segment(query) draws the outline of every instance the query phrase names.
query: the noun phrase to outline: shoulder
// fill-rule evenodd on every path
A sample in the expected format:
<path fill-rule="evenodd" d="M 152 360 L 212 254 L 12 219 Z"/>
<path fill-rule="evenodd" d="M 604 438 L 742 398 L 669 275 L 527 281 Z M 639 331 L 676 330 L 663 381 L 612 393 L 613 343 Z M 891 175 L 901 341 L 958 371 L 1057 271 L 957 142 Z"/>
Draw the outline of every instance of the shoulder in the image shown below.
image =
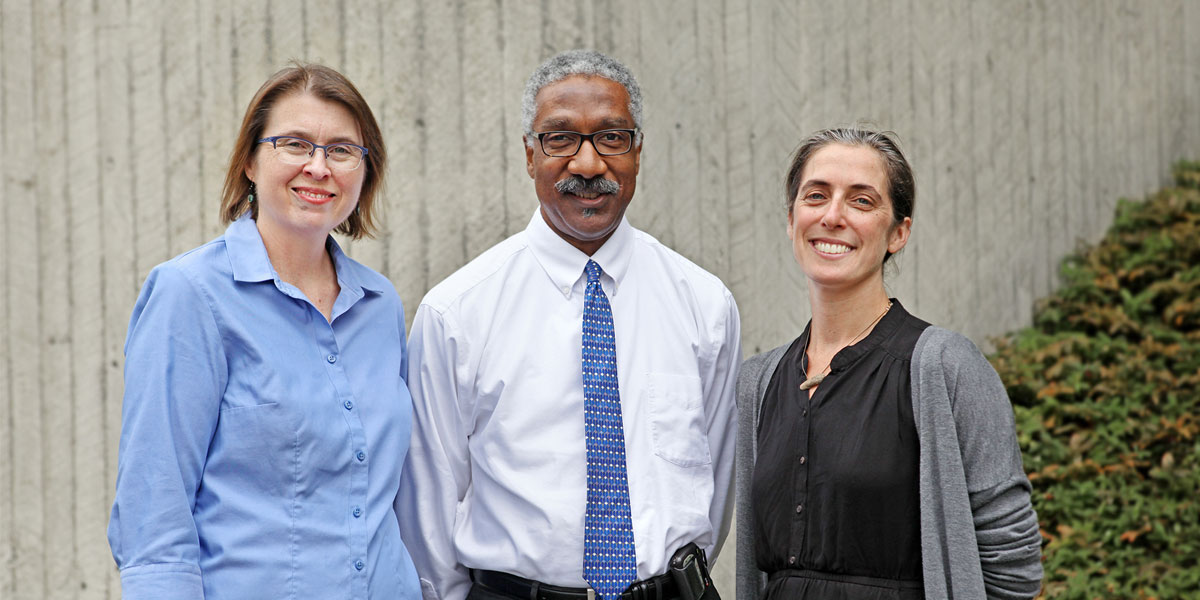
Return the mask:
<path fill-rule="evenodd" d="M 790 346 L 792 341 L 771 350 L 752 356 L 743 362 L 738 373 L 737 392 L 739 406 L 745 406 L 750 399 L 756 403 L 765 388 L 765 383 L 771 379 L 786 351 Z"/>
<path fill-rule="evenodd" d="M 421 307 L 443 313 L 455 305 L 475 297 L 488 295 L 493 291 L 489 285 L 503 285 L 503 273 L 515 262 L 532 258 L 524 232 L 519 232 L 490 248 L 434 286 L 421 301 Z"/>
<path fill-rule="evenodd" d="M 698 294 L 724 298 L 732 302 L 732 295 L 720 279 L 681 254 L 665 245 L 651 235 L 633 227 L 633 241 L 636 261 L 649 262 L 660 267 L 680 281 L 684 282 Z"/>
<path fill-rule="evenodd" d="M 948 377 L 960 373 L 990 374 L 995 377 L 994 370 L 981 351 L 971 340 L 959 333 L 935 326 L 929 326 L 921 334 L 914 349 L 912 368 L 914 375 L 928 375 L 940 373 Z"/>
<path fill-rule="evenodd" d="M 212 288 L 218 286 L 223 282 L 232 282 L 232 269 L 223 235 L 198 247 L 185 252 L 154 267 L 146 280 L 142 291 L 157 290 L 164 292 L 193 290 L 211 293 Z"/>

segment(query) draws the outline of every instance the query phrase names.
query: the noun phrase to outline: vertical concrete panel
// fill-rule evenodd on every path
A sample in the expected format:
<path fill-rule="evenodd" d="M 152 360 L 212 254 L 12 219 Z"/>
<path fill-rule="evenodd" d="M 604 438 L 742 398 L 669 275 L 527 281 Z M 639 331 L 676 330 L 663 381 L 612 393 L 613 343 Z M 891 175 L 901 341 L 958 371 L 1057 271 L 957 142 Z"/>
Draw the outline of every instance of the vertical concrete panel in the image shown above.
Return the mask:
<path fill-rule="evenodd" d="M 932 35 L 932 26 L 936 21 L 935 7 L 926 2 L 910 0 L 904 20 L 909 55 L 912 114 L 909 139 L 906 145 L 908 158 L 914 170 L 917 191 L 912 232 L 908 245 L 902 253 L 902 265 L 913 274 L 913 294 L 902 300 L 906 308 L 915 314 L 931 318 L 940 297 L 938 292 L 944 273 L 939 264 L 944 255 L 939 254 L 940 240 L 945 237 L 939 226 L 938 218 L 942 211 L 938 210 L 937 182 L 941 174 L 937 168 L 937 154 L 944 141 L 937 136 L 936 126 L 941 117 L 936 112 L 935 64 L 938 41 Z"/>
<path fill-rule="evenodd" d="M 926 142 L 927 132 L 916 128 L 916 108 L 913 101 L 914 72 L 912 60 L 912 7 L 905 3 L 873 1 L 871 5 L 871 21 L 880 23 L 879 43 L 867 45 L 874 64 L 878 65 L 879 74 L 871 77 L 872 112 L 878 112 L 881 127 L 895 131 L 898 135 L 900 144 L 911 164 L 923 158 L 913 152 L 918 141 Z M 919 306 L 920 299 L 917 287 L 921 249 L 918 245 L 909 245 L 898 255 L 891 259 L 897 263 L 894 272 L 889 275 L 885 270 L 885 285 L 890 296 L 906 299 L 906 308 Z"/>
<path fill-rule="evenodd" d="M 5 340 L 10 376 L 7 392 L 11 403 L 12 496 L 14 600 L 40 600 L 45 597 L 45 565 L 42 549 L 46 534 L 42 498 L 45 483 L 43 461 L 41 365 L 42 348 L 39 244 L 41 239 L 36 217 L 39 173 L 24 163 L 10 160 L 4 162 L 2 187 L 5 191 L 5 258 L 8 263 L 6 287 L 8 334 Z M 9 148 L 37 139 L 34 57 L 36 53 L 32 2 L 9 0 L 2 3 L 2 79 L 4 147 Z"/>
<path fill-rule="evenodd" d="M 1054 248 L 1063 224 L 1064 210 L 1062 199 L 1067 196 L 1064 174 L 1066 167 L 1063 139 L 1064 118 L 1063 107 L 1065 100 L 1062 83 L 1065 74 L 1063 36 L 1063 28 L 1054 19 L 1054 6 L 1041 0 L 1034 2 L 1029 18 L 1032 28 L 1029 53 L 1034 55 L 1035 66 L 1030 78 L 1036 82 L 1056 82 L 1056 85 L 1030 85 L 1030 140 L 1028 146 L 1030 161 L 1031 234 L 1034 240 L 1034 254 L 1037 260 L 1032 264 L 1033 296 L 1035 300 L 1047 294 L 1052 288 L 1056 279 L 1054 260 L 1059 254 Z"/>
<path fill-rule="evenodd" d="M 380 110 L 387 81 L 383 74 L 383 51 L 382 6 L 378 0 L 350 2 L 345 5 L 343 15 L 345 31 L 339 40 L 343 42 L 343 73 L 351 80 L 370 106 L 378 123 L 381 116 Z M 343 247 L 352 258 L 379 272 L 386 272 L 386 250 L 381 230 L 378 238 L 362 238 L 354 241 L 346 240 Z M 375 199 L 375 214 L 383 217 L 377 223 L 386 228 L 388 208 L 384 194 L 387 190 L 381 190 Z M 384 138 L 386 147 L 390 139 Z"/>
<path fill-rule="evenodd" d="M 424 42 L 425 32 L 417 4 L 408 2 L 388 2 L 383 5 L 381 17 L 383 33 L 382 53 L 386 60 L 382 67 L 383 91 L 377 113 L 389 151 L 389 169 L 386 193 L 387 207 L 387 222 L 382 234 L 386 248 L 387 275 L 396 287 L 406 307 L 406 317 L 410 322 L 420 298 L 429 287 L 427 266 L 424 262 L 427 231 L 420 216 L 424 200 L 423 174 L 426 142 L 426 132 L 423 119 L 422 64 L 419 58 L 419 47 Z"/>
<path fill-rule="evenodd" d="M 540 20 L 535 22 L 540 23 L 543 46 L 542 51 L 543 58 L 565 50 L 588 47 L 588 40 L 593 32 L 589 29 L 586 15 L 590 10 L 590 2 L 574 2 L 564 3 L 551 0 L 541 0 Z M 535 24 L 529 23 L 530 28 Z"/>
<path fill-rule="evenodd" d="M 101 145 L 97 90 L 97 58 L 96 17 L 89 3 L 65 3 L 66 81 L 66 147 L 73 150 L 65 157 L 66 169 L 72 175 L 64 182 L 70 228 L 67 261 L 70 274 L 69 301 L 71 367 L 69 399 L 73 416 L 71 428 L 58 434 L 72 439 L 74 478 L 72 524 L 75 530 L 76 560 L 79 568 L 74 582 L 80 600 L 99 600 L 107 598 L 107 577 L 113 566 L 105 534 L 111 486 L 106 474 L 105 463 L 109 453 L 105 443 L 103 378 L 104 364 L 102 292 L 101 234 L 103 223 L 100 207 L 100 179 Z"/>
<path fill-rule="evenodd" d="M 157 24 L 161 32 L 163 52 L 159 65 L 164 97 L 163 116 L 165 127 L 160 133 L 147 140 L 153 146 L 161 145 L 166 157 L 166 215 L 169 228 L 167 256 L 174 256 L 198 245 L 204 240 L 203 219 L 204 207 L 214 200 L 197 197 L 203 181 L 201 170 L 204 148 L 202 106 L 205 101 L 202 83 L 197 76 L 205 48 L 201 36 L 199 1 L 189 0 L 172 8 L 173 18 L 198 25 L 193 27 L 179 27 L 176 21 L 166 20 Z"/>
<path fill-rule="evenodd" d="M 719 66 L 723 74 L 724 87 L 714 91 L 713 97 L 725 105 L 724 118 L 718 123 L 726 132 L 725 145 L 722 150 L 725 154 L 726 186 L 723 191 L 729 202 L 730 264 L 728 272 L 722 274 L 722 279 L 731 290 L 743 316 L 743 338 L 747 357 L 759 349 L 750 343 L 761 338 L 744 335 L 755 320 L 746 318 L 747 310 L 757 296 L 754 292 L 755 273 L 758 262 L 755 214 L 770 199 L 757 197 L 754 187 L 754 165 L 752 160 L 754 141 L 752 120 L 753 94 L 751 83 L 756 65 L 752 53 L 751 4 L 749 0 L 728 0 L 724 5 L 721 36 L 725 42 L 722 62 Z M 726 559 L 730 565 L 736 561 Z"/>
<path fill-rule="evenodd" d="M 55 3 L 40 2 L 33 5 L 34 53 L 38 61 L 33 73 L 34 124 L 33 138 L 38 157 L 33 201 L 21 227 L 37 227 L 38 233 L 36 251 L 37 281 L 36 306 L 26 302 L 26 318 L 39 319 L 39 337 L 30 349 L 40 354 L 39 397 L 26 398 L 26 409 L 40 407 L 42 488 L 28 498 L 32 505 L 40 507 L 44 521 L 43 537 L 40 542 L 43 565 L 52 565 L 42 573 L 45 599 L 74 598 L 77 568 L 72 503 L 74 494 L 72 422 L 73 416 L 70 389 L 71 357 L 69 239 L 71 220 L 65 197 L 65 182 L 69 175 L 66 166 L 65 52 L 62 7 Z"/>
<path fill-rule="evenodd" d="M 269 75 L 285 65 L 289 60 L 304 60 L 304 34 L 301 17 L 303 2 L 289 1 L 270 11 L 271 4 L 263 2 L 248 2 L 236 3 L 231 12 L 232 22 L 231 56 L 232 62 L 234 104 L 238 110 L 236 121 L 240 126 L 242 114 L 256 92 Z"/>
<path fill-rule="evenodd" d="M 704 123 L 700 118 L 701 104 L 705 101 L 699 94 L 707 74 L 699 70 L 697 39 L 696 6 L 694 0 L 675 0 L 671 3 L 651 3 L 647 7 L 666 8 L 665 12 L 656 12 L 653 20 L 660 32 L 658 38 L 666 41 L 665 55 L 652 63 L 642 61 L 648 71 L 653 63 L 666 70 L 663 78 L 652 80 L 659 86 L 665 86 L 659 105 L 660 124 L 666 126 L 667 162 L 655 171 L 656 178 L 662 185 L 660 194 L 642 200 L 653 203 L 664 233 L 670 231 L 671 247 L 694 261 L 703 262 L 701 254 L 701 229 L 703 210 L 700 204 L 701 185 L 699 162 L 699 146 L 704 140 Z"/>
<path fill-rule="evenodd" d="M 192 190 L 191 200 L 199 214 L 201 243 L 222 234 L 225 228 L 219 217 L 219 207 L 229 160 L 248 98 L 238 98 L 235 86 L 233 46 L 235 8 L 232 0 L 198 1 L 198 37 L 202 41 L 194 74 L 201 98 L 199 104 L 200 116 L 201 154 L 199 159 L 200 185 L 198 190 Z"/>
<path fill-rule="evenodd" d="M 467 168 L 463 175 L 465 212 L 460 215 L 466 222 L 465 257 L 470 259 L 507 237 L 506 225 L 510 219 L 504 197 L 506 162 L 510 155 L 505 144 L 504 85 L 504 59 L 502 51 L 500 5 L 494 0 L 467 0 L 462 6 L 463 34 L 462 38 L 463 66 L 462 79 L 464 148 L 460 163 Z"/>
<path fill-rule="evenodd" d="M 671 38 L 677 35 L 670 20 L 675 10 L 670 4 L 660 3 L 642 3 L 637 9 L 640 17 L 638 22 L 640 57 L 626 57 L 619 48 L 614 56 L 631 67 L 641 86 L 645 103 L 644 138 L 636 195 L 628 210 L 628 215 L 632 224 L 648 232 L 670 247 L 676 247 L 677 243 L 673 221 L 676 217 L 669 187 L 675 184 L 672 159 L 675 125 L 684 111 L 674 104 L 677 100 L 673 87 L 671 61 L 679 58 L 671 55 Z"/>
<path fill-rule="evenodd" d="M 692 210 L 696 210 L 700 217 L 698 254 L 703 266 L 726 281 L 730 278 L 730 210 L 735 201 L 728 193 L 728 137 L 733 134 L 725 125 L 727 106 L 715 92 L 729 88 L 725 69 L 726 41 L 722 33 L 722 13 L 718 8 L 702 2 L 696 5 L 696 61 L 695 68 L 697 87 L 690 91 L 696 98 L 694 122 L 697 129 L 694 136 L 697 147 L 696 178 L 699 188 Z"/>
<path fill-rule="evenodd" d="M 805 127 L 804 105 L 796 101 L 813 89 L 813 77 L 824 67 L 811 63 L 799 44 L 804 37 L 795 33 L 809 29 L 811 21 L 823 12 L 844 13 L 844 7 L 822 9 L 816 2 L 776 3 L 768 8 L 767 21 L 751 35 L 767 39 L 766 54 L 755 57 L 769 65 L 762 91 L 765 105 L 755 109 L 761 117 L 755 128 L 755 158 L 760 198 L 766 209 L 759 213 L 759 258 L 764 268 L 758 283 L 765 288 L 763 311 L 777 322 L 777 334 L 785 338 L 795 337 L 807 319 L 807 314 L 797 310 L 804 302 L 807 292 L 803 275 L 794 261 L 786 231 L 787 218 L 783 184 L 790 153 L 811 127 Z M 765 321 L 761 326 L 765 332 L 770 327 Z"/>
<path fill-rule="evenodd" d="M 1157 11 L 1158 41 L 1157 54 L 1154 61 L 1158 66 L 1158 93 L 1163 119 L 1157 128 L 1162 162 L 1158 165 L 1160 169 L 1182 157 L 1186 145 L 1188 120 L 1186 87 L 1189 71 L 1197 71 L 1197 63 L 1188 63 L 1185 51 L 1186 30 L 1185 11 L 1186 0 L 1177 0 L 1167 4 Z"/>
<path fill-rule="evenodd" d="M 520 0 L 502 0 L 500 19 L 503 64 L 501 68 L 501 115 L 503 122 L 501 146 L 505 164 L 504 177 L 504 196 L 505 232 L 510 235 L 525 228 L 537 204 L 532 182 L 527 172 L 522 120 L 522 100 L 525 84 L 535 68 L 544 60 L 540 21 L 541 15 L 537 4 Z"/>
<path fill-rule="evenodd" d="M 1200 105 L 1200 68 L 1195 67 L 1200 64 L 1200 36 L 1194 35 L 1195 31 L 1200 30 L 1200 7 L 1197 3 L 1188 1 L 1183 6 L 1184 16 L 1183 20 L 1186 24 L 1182 30 L 1187 34 L 1183 36 L 1185 62 L 1180 74 L 1185 80 L 1185 92 L 1183 96 L 1187 106 L 1184 112 L 1187 116 L 1185 131 L 1191 132 L 1189 143 L 1193 158 L 1200 154 L 1200 138 Z"/>
<path fill-rule="evenodd" d="M 429 242 L 425 259 L 429 266 L 431 287 L 466 262 L 464 212 L 468 198 L 457 183 L 460 178 L 463 152 L 463 99 L 461 77 L 462 60 L 461 21 L 454 6 L 438 1 L 422 2 L 425 30 L 419 60 L 427 66 L 423 80 L 424 96 L 422 104 L 427 135 L 425 142 L 425 195 L 422 199 L 428 219 L 426 224 Z"/>
<path fill-rule="evenodd" d="M 168 7 L 155 0 L 131 0 L 130 43 L 132 67 L 132 82 L 131 104 L 133 115 L 132 175 L 134 192 L 133 206 L 135 218 L 134 236 L 136 253 L 135 258 L 139 278 L 144 278 L 151 268 L 169 257 L 167 202 L 168 140 L 162 135 L 167 129 L 167 103 L 163 68 L 167 42 L 167 30 L 163 25 Z"/>
<path fill-rule="evenodd" d="M 137 267 L 134 236 L 135 202 L 134 155 L 128 150 L 134 146 L 134 125 L 132 63 L 130 37 L 131 8 L 128 2 L 97 3 L 97 68 L 99 83 L 94 99 L 98 107 L 101 145 L 100 157 L 99 198 L 102 224 L 100 252 L 102 269 L 102 335 L 103 427 L 105 442 L 106 515 L 111 502 L 116 476 L 121 417 L 123 346 L 128 321 L 137 292 L 146 273 Z M 107 589 L 110 598 L 120 598 L 119 578 L 114 568 L 108 571 Z"/>
<path fill-rule="evenodd" d="M 347 34 L 347 3 L 342 0 L 337 1 L 323 0 L 304 0 L 301 10 L 302 20 L 300 24 L 304 43 L 303 55 L 307 61 L 321 63 L 340 70 L 344 68 L 346 63 L 345 46 L 342 42 Z M 287 8 L 279 7 L 273 13 Z"/>
<path fill-rule="evenodd" d="M 0 540 L 5 540 L 0 545 L 0 592 L 7 598 L 13 596 L 15 587 L 14 526 L 15 481 L 12 461 L 12 411 L 16 409 L 12 384 L 13 360 L 7 340 L 10 338 L 9 301 L 11 282 L 9 264 L 16 251 L 9 245 L 9 222 L 19 211 L 9 207 L 17 204 L 17 198 L 5 186 L 0 185 L 0 230 L 4 232 L 0 245 L 4 253 L 0 260 L 0 282 L 4 287 L 0 294 L 0 346 L 4 351 L 0 365 L 0 429 Z M 0 37 L 0 144 L 6 144 L 8 140 L 6 133 L 9 108 L 7 96 L 4 92 L 4 63 L 7 47 L 6 38 Z M 0 10 L 0 32 L 5 31 L 6 14 Z M 5 173 L 0 170 L 0 184 L 4 182 Z"/>

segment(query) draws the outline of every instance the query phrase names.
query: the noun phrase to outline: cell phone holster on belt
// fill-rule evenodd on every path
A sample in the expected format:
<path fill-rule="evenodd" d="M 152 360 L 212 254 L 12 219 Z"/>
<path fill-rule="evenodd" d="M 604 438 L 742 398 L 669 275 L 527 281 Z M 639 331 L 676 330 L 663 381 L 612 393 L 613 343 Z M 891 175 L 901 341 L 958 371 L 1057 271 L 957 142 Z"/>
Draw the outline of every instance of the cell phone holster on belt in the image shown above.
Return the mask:
<path fill-rule="evenodd" d="M 681 600 L 721 600 L 714 586 L 709 571 L 705 554 L 695 543 L 689 543 L 678 550 L 671 558 L 669 562 L 669 570 L 679 590 Z"/>

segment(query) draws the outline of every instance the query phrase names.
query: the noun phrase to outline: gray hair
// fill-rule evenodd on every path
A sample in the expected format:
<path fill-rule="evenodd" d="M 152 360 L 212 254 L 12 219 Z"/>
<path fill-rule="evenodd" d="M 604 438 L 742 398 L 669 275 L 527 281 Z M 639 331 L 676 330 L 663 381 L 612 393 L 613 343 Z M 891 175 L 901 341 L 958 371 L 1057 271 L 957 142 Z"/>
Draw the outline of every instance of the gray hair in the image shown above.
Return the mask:
<path fill-rule="evenodd" d="M 895 132 L 880 132 L 858 127 L 824 129 L 816 132 L 803 141 L 794 153 L 785 181 L 787 210 L 791 214 L 801 182 L 803 171 L 809 160 L 816 151 L 830 144 L 868 147 L 878 152 L 883 161 L 887 178 L 888 195 L 892 202 L 894 224 L 900 224 L 906 218 L 911 218 L 915 208 L 915 181 L 911 167 L 894 140 Z M 891 256 L 890 251 L 885 257 L 885 264 Z"/>
<path fill-rule="evenodd" d="M 533 148 L 534 134 L 532 127 L 536 114 L 536 96 L 544 87 L 573 75 L 598 76 L 611 80 L 623 86 L 629 95 L 629 111 L 633 118 L 635 127 L 639 130 L 635 142 L 641 144 L 641 134 L 643 107 L 641 90 L 631 71 L 623 64 L 611 57 L 594 50 L 575 49 L 562 52 L 546 60 L 532 74 L 526 85 L 522 102 L 522 125 L 527 144 Z"/>

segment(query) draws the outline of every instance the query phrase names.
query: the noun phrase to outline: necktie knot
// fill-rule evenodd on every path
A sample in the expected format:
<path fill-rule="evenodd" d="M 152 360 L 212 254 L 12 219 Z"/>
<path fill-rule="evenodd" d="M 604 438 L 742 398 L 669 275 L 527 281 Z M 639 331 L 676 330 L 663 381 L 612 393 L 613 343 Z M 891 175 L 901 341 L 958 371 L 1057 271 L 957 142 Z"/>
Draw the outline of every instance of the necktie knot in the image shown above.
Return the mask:
<path fill-rule="evenodd" d="M 600 276 L 603 272 L 600 266 L 593 260 L 589 260 L 585 267 L 585 272 L 587 276 L 587 282 L 589 286 L 594 283 L 598 283 Z"/>

